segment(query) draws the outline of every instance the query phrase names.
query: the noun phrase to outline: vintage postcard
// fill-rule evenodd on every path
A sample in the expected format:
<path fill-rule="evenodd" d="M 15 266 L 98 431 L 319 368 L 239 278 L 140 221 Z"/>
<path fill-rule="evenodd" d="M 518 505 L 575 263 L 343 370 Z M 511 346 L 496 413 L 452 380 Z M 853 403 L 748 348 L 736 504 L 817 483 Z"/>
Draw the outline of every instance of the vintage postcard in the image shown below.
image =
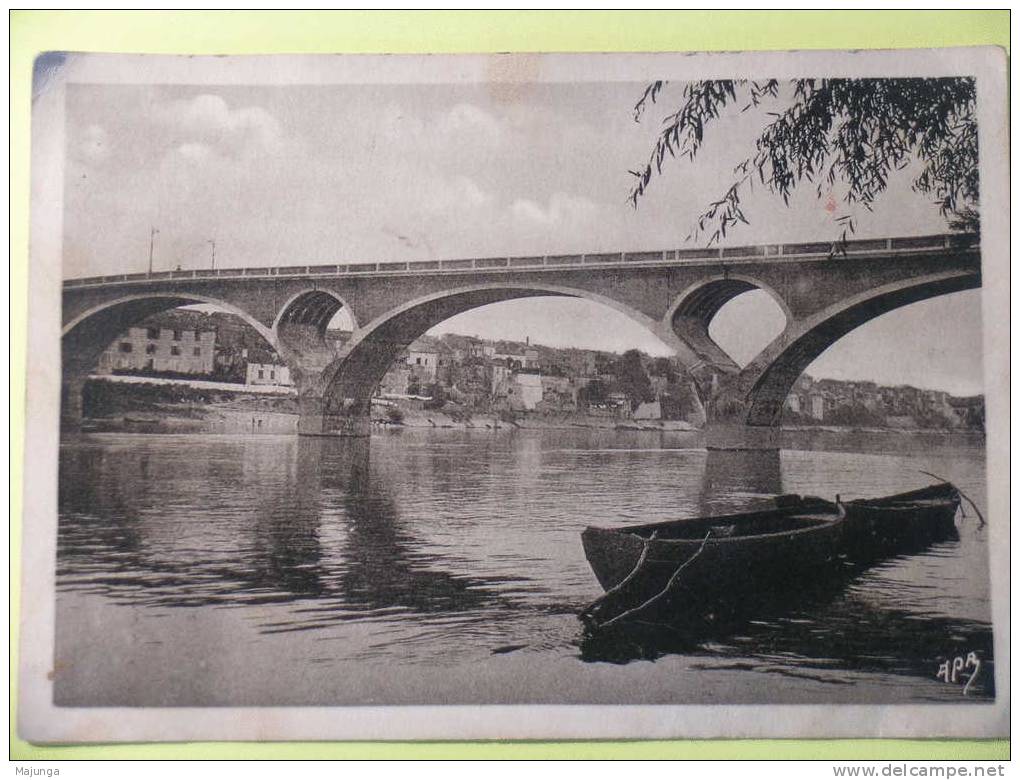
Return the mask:
<path fill-rule="evenodd" d="M 30 314 L 19 731 L 29 741 L 756 737 L 992 737 L 1009 733 L 1008 304 L 1006 54 L 989 48 L 903 51 L 608 55 L 194 57 L 45 53 L 36 62 L 33 103 Z"/>

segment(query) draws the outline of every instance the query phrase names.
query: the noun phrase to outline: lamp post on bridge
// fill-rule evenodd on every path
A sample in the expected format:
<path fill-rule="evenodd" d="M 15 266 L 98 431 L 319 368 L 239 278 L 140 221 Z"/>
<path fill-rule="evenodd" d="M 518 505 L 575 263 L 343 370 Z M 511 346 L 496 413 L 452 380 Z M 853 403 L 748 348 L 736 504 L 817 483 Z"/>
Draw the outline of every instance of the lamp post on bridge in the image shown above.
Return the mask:
<path fill-rule="evenodd" d="M 148 272 L 151 276 L 153 270 L 154 242 L 154 236 L 160 232 L 156 227 L 151 227 L 150 232 L 150 240 L 149 257 Z"/>
<path fill-rule="evenodd" d="M 210 239 L 206 241 L 211 245 L 211 260 L 212 264 L 211 266 L 212 270 L 215 270 L 216 248 L 216 243 L 215 239 Z"/>

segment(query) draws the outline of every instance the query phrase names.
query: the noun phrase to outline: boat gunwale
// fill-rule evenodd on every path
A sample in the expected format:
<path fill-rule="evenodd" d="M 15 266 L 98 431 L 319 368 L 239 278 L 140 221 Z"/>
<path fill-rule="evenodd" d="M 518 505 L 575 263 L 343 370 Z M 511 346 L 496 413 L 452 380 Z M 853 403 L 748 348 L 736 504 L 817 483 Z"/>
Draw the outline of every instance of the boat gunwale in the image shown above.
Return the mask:
<path fill-rule="evenodd" d="M 892 495 L 875 498 L 865 498 L 855 499 L 845 502 L 846 506 L 893 508 L 898 504 L 905 504 L 922 501 L 932 501 L 959 502 L 959 491 L 951 482 L 941 482 L 921 488 Z"/>
<path fill-rule="evenodd" d="M 934 510 L 959 505 L 960 501 L 953 499 L 923 499 L 916 501 L 907 501 L 886 504 L 878 503 L 855 503 L 850 506 L 855 509 L 866 509 L 885 512 L 898 512 L 924 510 Z"/>
<path fill-rule="evenodd" d="M 835 513 L 830 521 L 822 520 L 813 525 L 795 529 L 762 534 L 756 534 L 740 536 L 728 536 L 710 537 L 706 540 L 708 544 L 731 543 L 753 540 L 761 540 L 779 537 L 789 537 L 833 527 L 845 522 L 846 517 Z M 632 537 L 638 540 L 652 544 L 661 544 L 676 545 L 680 544 L 695 545 L 701 545 L 704 538 L 686 538 L 678 539 L 652 538 L 641 536 L 633 531 L 639 527 L 629 528 L 619 528 L 615 529 L 595 526 L 587 526 L 581 536 L 590 531 L 598 533 Z M 666 521 L 667 524 L 687 522 L 682 521 Z M 693 518 L 696 520 L 704 518 Z"/>

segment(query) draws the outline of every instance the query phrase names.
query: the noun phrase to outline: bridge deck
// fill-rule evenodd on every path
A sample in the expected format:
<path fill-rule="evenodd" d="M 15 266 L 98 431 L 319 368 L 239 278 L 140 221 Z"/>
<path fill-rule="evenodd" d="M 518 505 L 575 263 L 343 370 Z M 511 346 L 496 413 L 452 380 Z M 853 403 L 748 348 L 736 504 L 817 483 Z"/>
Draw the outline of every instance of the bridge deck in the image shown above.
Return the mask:
<path fill-rule="evenodd" d="M 798 262 L 832 258 L 835 244 L 829 242 L 631 252 L 417 261 L 183 270 L 111 275 L 63 280 L 64 289 L 118 284 L 129 284 L 159 280 L 216 279 L 241 279 L 275 277 L 293 277 L 378 276 L 463 273 L 467 271 L 490 272 L 524 272 L 577 266 L 590 267 L 652 267 L 717 263 Z M 908 256 L 935 251 L 958 251 L 961 246 L 971 249 L 978 248 L 977 237 L 963 234 L 939 234 L 927 236 L 854 240 L 845 245 L 846 256 Z"/>

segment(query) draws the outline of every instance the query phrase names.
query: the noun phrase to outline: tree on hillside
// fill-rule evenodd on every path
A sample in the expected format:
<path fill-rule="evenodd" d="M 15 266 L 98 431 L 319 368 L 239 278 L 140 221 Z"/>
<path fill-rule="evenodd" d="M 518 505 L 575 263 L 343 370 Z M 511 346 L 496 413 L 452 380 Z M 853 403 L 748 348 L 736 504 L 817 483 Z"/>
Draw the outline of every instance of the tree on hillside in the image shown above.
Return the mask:
<path fill-rule="evenodd" d="M 913 190 L 933 198 L 954 229 L 973 232 L 978 226 L 978 142 L 975 81 L 971 78 L 873 78 L 865 79 L 798 79 L 791 82 L 734 80 L 696 81 L 681 85 L 679 98 L 672 102 L 647 163 L 631 173 L 637 178 L 629 197 L 635 207 L 669 159 L 694 162 L 713 123 L 730 111 L 756 112 L 772 118 L 755 141 L 754 149 L 733 168 L 731 182 L 697 219 L 690 238 L 708 233 L 710 245 L 726 235 L 729 228 L 748 221 L 740 205 L 745 191 L 758 183 L 787 203 L 798 184 L 812 184 L 820 198 L 833 185 L 842 184 L 844 204 L 870 209 L 893 173 L 915 162 L 921 167 L 913 182 Z M 667 95 L 666 81 L 651 82 L 634 108 L 635 121 Z M 837 218 L 843 227 L 841 243 L 855 230 L 851 214 Z"/>
<path fill-rule="evenodd" d="M 677 380 L 677 374 L 673 363 L 669 358 L 663 357 L 655 357 L 649 369 L 649 375 L 655 376 L 664 377 L 669 384 L 674 384 Z"/>
<path fill-rule="evenodd" d="M 598 379 L 593 379 L 587 383 L 584 387 L 580 388 L 578 392 L 579 401 L 587 405 L 595 405 L 604 403 L 608 396 L 608 389 L 603 381 Z"/>
<path fill-rule="evenodd" d="M 649 376 L 644 366 L 641 351 L 632 349 L 625 352 L 614 364 L 612 372 L 615 377 L 614 388 L 627 396 L 634 410 L 640 403 L 656 400 Z"/>
<path fill-rule="evenodd" d="M 423 403 L 423 408 L 427 410 L 440 410 L 447 403 L 448 397 L 444 387 L 439 382 L 429 384 L 425 392 L 430 398 Z"/>

